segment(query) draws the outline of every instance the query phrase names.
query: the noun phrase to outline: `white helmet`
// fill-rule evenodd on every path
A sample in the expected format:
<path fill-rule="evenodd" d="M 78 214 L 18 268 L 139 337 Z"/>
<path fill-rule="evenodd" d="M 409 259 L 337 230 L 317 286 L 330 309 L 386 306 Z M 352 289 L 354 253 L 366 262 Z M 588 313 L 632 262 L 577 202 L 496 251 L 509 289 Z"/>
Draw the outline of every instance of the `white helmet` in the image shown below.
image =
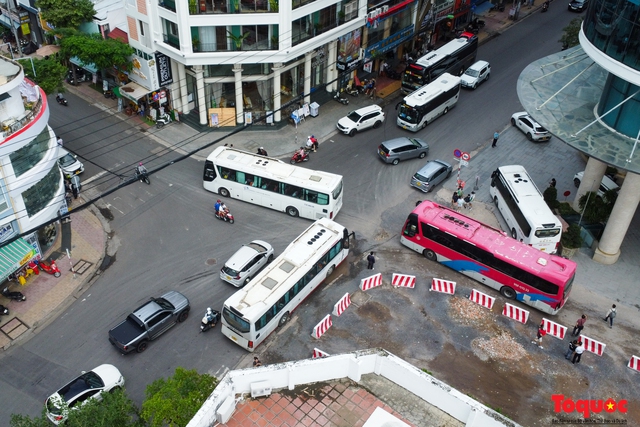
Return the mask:
<path fill-rule="evenodd" d="M 212 313 L 212 309 L 209 307 L 206 309 L 208 314 L 211 314 Z"/>

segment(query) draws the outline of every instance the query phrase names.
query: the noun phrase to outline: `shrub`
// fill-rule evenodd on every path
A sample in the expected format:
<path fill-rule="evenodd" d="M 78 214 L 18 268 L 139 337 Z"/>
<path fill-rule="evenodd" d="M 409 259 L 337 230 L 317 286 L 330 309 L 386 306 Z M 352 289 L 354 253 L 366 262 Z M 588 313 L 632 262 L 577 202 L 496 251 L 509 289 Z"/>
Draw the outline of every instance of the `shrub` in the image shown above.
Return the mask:
<path fill-rule="evenodd" d="M 557 199 L 557 189 L 554 187 L 549 186 L 549 187 L 545 189 L 543 193 L 543 197 L 545 201 L 551 210 L 554 210 L 558 208 L 560 203 Z"/>
<path fill-rule="evenodd" d="M 570 224 L 567 231 L 562 234 L 561 241 L 562 246 L 566 248 L 580 248 L 582 245 L 582 239 L 580 233 L 580 227 L 576 224 Z"/>

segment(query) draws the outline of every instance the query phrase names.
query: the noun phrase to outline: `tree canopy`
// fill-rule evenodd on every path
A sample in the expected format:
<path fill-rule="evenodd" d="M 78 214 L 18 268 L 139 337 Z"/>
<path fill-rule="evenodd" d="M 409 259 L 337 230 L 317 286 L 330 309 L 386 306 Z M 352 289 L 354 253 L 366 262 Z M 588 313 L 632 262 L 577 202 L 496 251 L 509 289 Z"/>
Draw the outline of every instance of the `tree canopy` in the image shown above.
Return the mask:
<path fill-rule="evenodd" d="M 18 61 L 22 66 L 27 77 L 36 83 L 48 94 L 64 91 L 62 83 L 65 77 L 67 70 L 68 69 L 52 56 L 48 59 L 33 59 L 33 67 L 31 61 L 18 59 Z M 33 75 L 34 67 L 36 72 L 36 76 Z"/>
<path fill-rule="evenodd" d="M 93 4 L 91 0 L 37 0 L 36 5 L 41 11 L 42 18 L 56 29 L 65 28 L 72 28 L 77 29 L 83 22 L 91 22 L 96 12 Z"/>
<path fill-rule="evenodd" d="M 155 381 L 146 387 L 146 398 L 142 405 L 141 417 L 145 420 L 150 427 L 183 427 L 190 421 L 219 383 L 217 379 L 207 374 L 199 374 L 194 370 L 187 370 L 178 366 L 173 376 L 166 379 L 162 378 Z"/>
<path fill-rule="evenodd" d="M 578 17 L 571 20 L 570 22 L 563 30 L 564 33 L 559 41 L 563 44 L 563 49 L 570 48 L 579 45 L 579 34 L 581 27 L 582 21 L 583 21 L 581 17 Z"/>
<path fill-rule="evenodd" d="M 110 39 L 103 39 L 100 34 L 87 34 L 76 32 L 75 33 L 67 34 L 60 38 L 61 54 L 66 57 L 76 57 L 85 64 L 94 64 L 97 69 L 106 69 L 115 66 L 121 69 L 127 70 L 131 69 L 131 63 L 129 57 L 134 53 L 134 49 L 130 46 L 118 40 Z"/>

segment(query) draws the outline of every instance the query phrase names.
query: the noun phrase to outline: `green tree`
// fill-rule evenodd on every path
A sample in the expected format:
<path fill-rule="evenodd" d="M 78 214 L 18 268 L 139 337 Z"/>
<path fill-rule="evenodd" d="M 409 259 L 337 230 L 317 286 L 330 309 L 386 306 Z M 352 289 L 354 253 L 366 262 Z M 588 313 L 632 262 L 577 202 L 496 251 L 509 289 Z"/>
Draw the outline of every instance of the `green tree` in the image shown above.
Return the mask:
<path fill-rule="evenodd" d="M 43 409 L 42 414 L 38 417 L 32 418 L 26 415 L 18 414 L 12 414 L 10 418 L 10 427 L 51 427 L 51 423 L 46 416 Z"/>
<path fill-rule="evenodd" d="M 37 0 L 36 5 L 41 11 L 42 18 L 56 29 L 65 28 L 72 28 L 77 29 L 83 22 L 91 22 L 96 12 L 93 4 L 91 0 Z"/>
<path fill-rule="evenodd" d="M 172 377 L 158 379 L 146 387 L 146 398 L 142 405 L 141 417 L 148 423 L 149 427 L 185 427 L 207 399 L 218 384 L 218 379 L 207 374 L 199 374 L 194 370 L 188 370 L 178 367 Z"/>
<path fill-rule="evenodd" d="M 33 67 L 31 61 L 23 60 L 17 60 L 23 66 L 25 74 L 28 78 L 35 82 L 48 94 L 65 91 L 62 84 L 68 69 L 56 59 L 52 58 L 39 60 L 33 58 Z M 33 70 L 35 67 L 37 77 L 33 75 Z"/>
<path fill-rule="evenodd" d="M 579 45 L 579 34 L 581 26 L 583 19 L 580 17 L 571 20 L 568 26 L 563 29 L 563 34 L 560 40 L 558 41 L 562 43 L 563 50 L 569 48 Z"/>
<path fill-rule="evenodd" d="M 118 40 L 110 39 L 103 39 L 100 34 L 88 34 L 73 32 L 61 37 L 60 41 L 61 51 L 62 55 L 67 58 L 76 57 L 85 64 L 93 64 L 100 70 L 115 66 L 120 69 L 131 70 L 130 56 L 134 53 L 134 49 L 130 46 Z"/>
<path fill-rule="evenodd" d="M 242 49 L 242 45 L 244 42 L 244 40 L 250 36 L 250 32 L 246 32 L 242 35 L 237 35 L 227 30 L 228 34 L 229 34 L 227 37 L 232 40 L 237 50 L 241 50 Z"/>

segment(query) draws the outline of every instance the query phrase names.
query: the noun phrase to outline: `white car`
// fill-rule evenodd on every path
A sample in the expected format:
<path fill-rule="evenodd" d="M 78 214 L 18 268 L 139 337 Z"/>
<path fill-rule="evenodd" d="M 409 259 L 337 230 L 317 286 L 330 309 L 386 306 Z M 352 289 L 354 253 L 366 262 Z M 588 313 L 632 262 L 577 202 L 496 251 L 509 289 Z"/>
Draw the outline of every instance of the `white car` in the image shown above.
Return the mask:
<path fill-rule="evenodd" d="M 598 190 L 598 196 L 603 197 L 605 192 L 612 190 L 618 190 L 619 186 L 610 178 L 606 175 L 604 175 Z M 579 187 L 584 175 L 584 171 L 580 171 L 574 175 L 574 184 L 576 188 Z"/>
<path fill-rule="evenodd" d="M 377 128 L 384 122 L 385 114 L 380 106 L 376 105 L 371 105 L 351 112 L 346 116 L 340 119 L 337 124 L 337 128 L 342 132 L 352 137 L 358 132 L 370 128 Z"/>
<path fill-rule="evenodd" d="M 84 172 L 84 167 L 82 163 L 78 160 L 76 155 L 73 155 L 66 150 L 62 149 L 58 149 L 62 155 L 61 156 L 58 161 L 59 167 L 63 172 L 66 178 L 70 178 L 75 175 L 77 175 Z"/>
<path fill-rule="evenodd" d="M 51 422 L 57 425 L 62 423 L 67 419 L 69 410 L 79 407 L 89 399 L 96 399 L 101 400 L 102 393 L 111 391 L 117 388 L 122 388 L 125 383 L 124 378 L 115 366 L 108 364 L 103 364 L 88 372 L 83 371 L 81 375 L 70 382 L 53 394 L 47 398 L 45 403 L 46 413 Z"/>
<path fill-rule="evenodd" d="M 474 89 L 484 81 L 489 80 L 490 76 L 491 69 L 490 64 L 486 61 L 480 60 L 470 66 L 460 78 L 461 86 L 469 88 Z"/>
<path fill-rule="evenodd" d="M 248 244 L 244 245 L 225 263 L 220 272 L 220 278 L 225 281 L 237 287 L 241 287 L 249 283 L 252 278 L 264 267 L 273 260 L 273 248 L 269 243 L 259 240 L 254 240 Z"/>
<path fill-rule="evenodd" d="M 544 141 L 548 141 L 551 137 L 551 133 L 539 124 L 526 112 L 519 112 L 512 115 L 511 124 L 519 128 L 527 137 L 531 141 L 539 142 Z"/>

